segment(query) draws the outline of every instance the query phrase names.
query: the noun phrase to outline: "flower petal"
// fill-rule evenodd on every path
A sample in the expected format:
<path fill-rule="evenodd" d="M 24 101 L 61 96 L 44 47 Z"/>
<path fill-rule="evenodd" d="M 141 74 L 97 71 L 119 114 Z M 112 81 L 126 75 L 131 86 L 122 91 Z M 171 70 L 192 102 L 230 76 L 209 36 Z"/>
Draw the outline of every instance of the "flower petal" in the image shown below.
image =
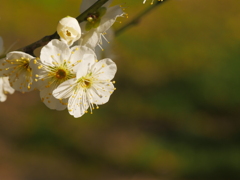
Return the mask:
<path fill-rule="evenodd" d="M 114 77 L 117 70 L 117 66 L 116 65 L 111 59 L 107 58 L 102 60 L 101 60 L 93 65 L 91 69 L 92 73 L 93 71 L 94 76 L 97 76 L 97 79 L 102 80 L 112 80 Z"/>
<path fill-rule="evenodd" d="M 48 44 L 42 48 L 40 56 L 41 61 L 45 64 L 53 64 L 54 62 L 57 63 L 62 63 L 65 61 L 63 60 L 68 60 L 71 54 L 71 52 L 67 44 L 63 42 L 56 39 L 55 39 L 51 41 Z"/>
<path fill-rule="evenodd" d="M 91 94 L 93 101 L 93 103 L 99 105 L 104 104 L 109 101 L 109 99 L 114 90 L 114 87 L 112 83 L 96 83 L 90 90 L 89 88 L 89 93 Z"/>
<path fill-rule="evenodd" d="M 49 88 L 42 89 L 40 92 L 40 95 L 41 99 L 47 107 L 51 108 L 49 109 L 63 110 L 67 107 L 67 103 L 68 99 L 66 99 L 60 100 L 55 98 L 52 94 L 52 93 L 54 89 L 51 85 Z"/>
<path fill-rule="evenodd" d="M 3 73 L 4 76 L 9 76 L 9 80 L 11 84 L 14 89 L 23 92 L 27 92 L 33 90 L 35 87 L 35 83 L 33 82 L 32 75 L 32 70 L 29 65 L 31 60 L 34 58 L 34 57 L 26 53 L 18 51 L 13 51 L 7 54 L 5 62 L 2 63 L 2 66 L 5 67 L 2 73 Z"/>
<path fill-rule="evenodd" d="M 62 18 L 59 22 L 57 27 L 57 31 L 59 35 L 61 40 L 65 42 L 70 46 L 77 40 L 80 38 L 81 34 L 81 30 L 78 22 L 75 18 L 71 17 L 67 16 L 69 17 Z"/>
<path fill-rule="evenodd" d="M 74 84 L 76 81 L 75 77 L 74 79 L 70 79 L 64 82 L 57 87 L 53 92 L 53 96 L 57 99 L 65 99 L 70 97 L 74 88 Z"/>
<path fill-rule="evenodd" d="M 117 18 L 123 16 L 125 14 L 121 8 L 121 7 L 117 5 L 109 8 L 107 8 L 107 12 L 106 13 L 101 19 L 101 23 L 99 27 L 97 29 L 98 32 L 103 33 L 106 31 L 113 25 Z"/>
<path fill-rule="evenodd" d="M 75 70 L 77 75 L 77 79 L 82 78 L 80 77 L 85 76 L 88 72 L 90 67 L 95 63 L 96 59 L 96 55 L 94 54 L 84 54 L 82 62 L 77 65 Z"/>
<path fill-rule="evenodd" d="M 35 58 L 34 57 L 26 53 L 19 51 L 11 51 L 13 52 L 9 52 L 6 57 L 6 59 L 20 59 L 22 57 L 27 59 L 27 58 L 31 59 Z"/>
<path fill-rule="evenodd" d="M 9 64 L 7 63 L 5 59 L 0 59 L 0 76 L 8 76 L 12 70 L 9 68 Z"/>
<path fill-rule="evenodd" d="M 87 110 L 89 107 L 89 105 L 87 97 L 85 92 L 83 91 L 85 90 L 81 88 L 77 93 L 78 94 L 71 94 L 73 95 L 69 98 L 68 107 L 69 113 L 75 117 L 76 118 L 80 117 L 84 114 L 85 114 Z"/>
<path fill-rule="evenodd" d="M 86 46 L 94 50 L 95 48 L 98 44 L 101 38 L 101 33 L 96 32 L 96 29 L 92 29 L 86 33 L 82 35 L 81 40 L 81 44 L 82 46 Z"/>
<path fill-rule="evenodd" d="M 90 63 L 94 63 L 91 61 L 95 61 L 97 58 L 95 52 L 91 49 L 85 46 L 73 46 L 75 47 L 71 48 L 72 52 L 71 56 L 69 60 L 69 61 L 72 65 L 73 66 L 72 68 L 74 72 L 77 72 L 78 70 L 78 66 L 82 64 L 85 61 L 89 61 Z M 91 59 L 87 58 L 87 54 L 91 55 L 92 56 L 94 57 Z"/>
<path fill-rule="evenodd" d="M 3 82 L 3 87 L 4 91 L 10 94 L 13 94 L 15 90 L 11 87 L 9 81 L 9 77 L 3 77 L 1 78 Z"/>

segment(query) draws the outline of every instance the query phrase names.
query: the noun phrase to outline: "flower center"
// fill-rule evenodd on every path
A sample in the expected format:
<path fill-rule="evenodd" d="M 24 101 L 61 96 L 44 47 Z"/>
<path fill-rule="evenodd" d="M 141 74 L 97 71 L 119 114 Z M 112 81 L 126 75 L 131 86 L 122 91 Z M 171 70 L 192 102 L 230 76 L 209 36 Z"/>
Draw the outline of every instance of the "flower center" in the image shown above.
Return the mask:
<path fill-rule="evenodd" d="M 88 79 L 84 79 L 83 82 L 85 88 L 89 88 L 91 85 L 92 84 L 90 80 Z"/>
<path fill-rule="evenodd" d="M 70 33 L 67 29 L 66 34 L 67 36 L 71 36 L 71 31 Z"/>
<path fill-rule="evenodd" d="M 91 81 L 93 81 L 91 77 L 90 78 L 88 74 L 86 78 L 86 76 L 79 79 L 78 82 L 80 87 L 86 89 L 90 88 L 91 87 L 93 82 Z"/>
<path fill-rule="evenodd" d="M 32 69 L 29 67 L 29 61 L 23 61 L 23 66 L 22 64 L 23 68 L 24 68 L 29 72 L 31 72 Z"/>
<path fill-rule="evenodd" d="M 58 69 L 58 71 L 56 73 L 56 78 L 61 79 L 65 78 L 66 76 L 66 72 L 62 69 Z"/>
<path fill-rule="evenodd" d="M 21 89 L 22 92 L 24 92 L 23 89 L 28 88 L 26 89 L 30 89 L 30 87 L 32 83 L 32 70 L 30 66 L 29 67 L 30 58 L 22 57 L 18 58 L 20 59 L 7 59 L 6 62 L 10 64 L 5 70 L 9 71 L 4 75 L 7 76 L 15 76 L 17 80 L 20 79 L 22 79 L 17 82 L 23 81 L 21 82 L 23 83 L 19 83 L 19 86 L 17 85 L 15 86 L 18 86 L 17 88 Z M 15 82 L 15 81 L 16 80 L 12 81 Z"/>

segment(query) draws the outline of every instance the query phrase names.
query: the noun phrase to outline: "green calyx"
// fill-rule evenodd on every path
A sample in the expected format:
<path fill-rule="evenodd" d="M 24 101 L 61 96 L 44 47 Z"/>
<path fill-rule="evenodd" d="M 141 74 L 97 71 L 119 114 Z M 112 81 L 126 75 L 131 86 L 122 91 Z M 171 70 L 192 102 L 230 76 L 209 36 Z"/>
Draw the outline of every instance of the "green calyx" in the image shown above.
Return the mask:
<path fill-rule="evenodd" d="M 89 14 L 87 18 L 86 17 L 87 24 L 86 22 L 85 30 L 88 31 L 92 29 L 92 28 L 96 28 L 99 27 L 101 20 L 101 19 L 106 13 L 107 9 L 106 7 L 102 7 L 98 9 L 97 12 L 96 12 Z"/>

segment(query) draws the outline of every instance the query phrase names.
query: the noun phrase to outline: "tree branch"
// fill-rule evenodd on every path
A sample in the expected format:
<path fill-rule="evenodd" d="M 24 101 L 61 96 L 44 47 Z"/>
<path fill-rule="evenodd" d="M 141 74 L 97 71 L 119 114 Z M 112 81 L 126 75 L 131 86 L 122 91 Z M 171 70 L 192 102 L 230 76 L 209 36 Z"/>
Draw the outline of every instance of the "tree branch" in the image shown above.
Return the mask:
<path fill-rule="evenodd" d="M 115 34 L 116 36 L 120 34 L 127 29 L 140 23 L 141 20 L 143 16 L 144 16 L 149 13 L 154 9 L 160 5 L 161 4 L 167 1 L 168 0 L 163 0 L 165 1 L 159 1 L 150 6 L 142 12 L 139 14 L 128 23 L 115 31 Z"/>
<path fill-rule="evenodd" d="M 50 41 L 53 39 L 59 39 L 59 35 L 58 36 L 57 32 L 56 32 L 51 35 L 46 36 L 35 42 L 31 44 L 21 48 L 16 51 L 22 51 L 34 56 L 34 50 L 39 47 L 41 47 L 45 45 Z M 76 18 L 78 21 L 80 23 L 84 21 L 90 13 L 92 13 L 96 11 L 109 0 L 99 0 L 95 3 L 85 11 Z M 7 57 L 5 53 L 4 55 L 0 56 L 0 59 Z"/>

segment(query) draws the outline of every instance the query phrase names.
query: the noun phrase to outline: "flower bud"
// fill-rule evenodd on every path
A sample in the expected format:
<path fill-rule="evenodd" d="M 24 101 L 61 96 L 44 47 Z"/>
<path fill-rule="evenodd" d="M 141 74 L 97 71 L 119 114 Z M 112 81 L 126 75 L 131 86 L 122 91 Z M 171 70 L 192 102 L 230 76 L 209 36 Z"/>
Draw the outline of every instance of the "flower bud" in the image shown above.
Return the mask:
<path fill-rule="evenodd" d="M 66 17 L 62 19 L 58 22 L 57 31 L 59 35 L 61 40 L 65 42 L 70 46 L 81 37 L 81 29 L 78 22 L 75 18 L 70 17 Z"/>

